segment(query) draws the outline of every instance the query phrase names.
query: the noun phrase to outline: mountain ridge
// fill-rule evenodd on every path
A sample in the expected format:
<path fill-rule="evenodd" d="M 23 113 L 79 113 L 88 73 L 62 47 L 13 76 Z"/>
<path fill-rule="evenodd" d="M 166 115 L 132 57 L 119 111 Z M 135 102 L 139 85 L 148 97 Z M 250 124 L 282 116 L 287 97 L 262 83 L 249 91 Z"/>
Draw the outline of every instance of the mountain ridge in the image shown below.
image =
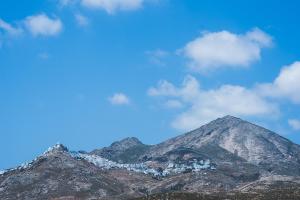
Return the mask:
<path fill-rule="evenodd" d="M 253 187 L 259 190 L 267 190 L 271 186 L 277 187 L 278 182 L 286 186 L 292 183 L 300 186 L 300 146 L 264 128 L 232 116 L 227 116 L 217 119 L 197 129 L 170 139 L 155 145 L 146 145 L 133 136 L 113 143 L 109 146 L 88 152 L 78 151 L 71 151 L 62 144 L 56 144 L 31 162 L 16 168 L 0 173 L 0 199 L 18 199 L 39 199 L 64 198 L 69 196 L 79 199 L 123 199 L 143 197 L 152 194 L 171 192 L 208 193 L 231 192 L 251 192 Z"/>

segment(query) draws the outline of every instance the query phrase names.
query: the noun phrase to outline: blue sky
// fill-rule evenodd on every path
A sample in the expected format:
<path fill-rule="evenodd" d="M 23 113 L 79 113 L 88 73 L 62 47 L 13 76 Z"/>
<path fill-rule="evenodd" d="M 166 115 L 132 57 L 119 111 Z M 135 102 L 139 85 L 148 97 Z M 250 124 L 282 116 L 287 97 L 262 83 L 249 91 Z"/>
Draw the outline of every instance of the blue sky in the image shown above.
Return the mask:
<path fill-rule="evenodd" d="M 281 1 L 241 1 L 143 0 L 52 0 L 36 1 L 2 0 L 0 7 L 0 143 L 0 169 L 12 167 L 32 159 L 57 142 L 61 142 L 73 150 L 90 150 L 108 145 L 114 141 L 130 136 L 137 137 L 147 144 L 153 144 L 200 126 L 215 118 L 230 114 L 255 122 L 283 135 L 296 143 L 300 143 L 300 63 L 299 41 L 300 29 L 298 25 L 300 3 L 296 1 L 285 2 Z"/>

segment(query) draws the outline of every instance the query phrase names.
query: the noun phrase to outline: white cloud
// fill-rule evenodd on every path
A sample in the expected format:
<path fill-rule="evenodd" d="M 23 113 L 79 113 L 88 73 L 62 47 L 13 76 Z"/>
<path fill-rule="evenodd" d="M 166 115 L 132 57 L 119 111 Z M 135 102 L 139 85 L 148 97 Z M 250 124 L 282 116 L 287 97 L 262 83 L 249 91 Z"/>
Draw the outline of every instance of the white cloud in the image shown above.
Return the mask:
<path fill-rule="evenodd" d="M 281 71 L 277 78 L 275 79 L 273 83 L 262 84 L 258 85 L 258 89 L 262 95 L 278 98 L 285 98 L 290 100 L 295 103 L 300 104 L 300 62 L 294 62 L 294 63 L 288 66 L 284 66 Z"/>
<path fill-rule="evenodd" d="M 252 63 L 256 61 L 260 60 L 262 47 L 263 48 L 272 46 L 272 38 L 266 33 L 257 28 L 256 28 L 244 34 L 237 34 L 226 31 L 216 32 L 212 32 L 204 33 L 203 35 L 188 43 L 181 51 L 185 57 L 189 59 L 189 66 L 191 69 L 199 72 L 208 71 L 222 67 L 247 67 Z"/>
<path fill-rule="evenodd" d="M 153 87 L 148 90 L 148 95 L 151 96 L 177 96 L 178 92 L 176 87 L 172 84 L 165 80 L 161 80 L 158 84 L 158 87 L 156 88 Z"/>
<path fill-rule="evenodd" d="M 89 19 L 86 17 L 80 14 L 76 14 L 75 17 L 76 21 L 78 25 L 84 27 L 82 26 L 87 26 L 89 23 Z"/>
<path fill-rule="evenodd" d="M 39 14 L 41 15 L 30 16 L 26 18 L 25 23 L 26 26 L 29 31 L 35 36 L 40 36 L 38 35 L 45 36 L 53 36 L 59 34 L 62 30 L 63 25 L 62 24 L 61 20 L 57 18 L 53 19 L 44 14 Z"/>
<path fill-rule="evenodd" d="M 84 6 L 88 8 L 97 9 L 104 9 L 107 13 L 112 14 L 120 10 L 134 10 L 138 9 L 143 6 L 142 5 L 144 1 L 145 0 L 82 0 L 81 3 Z"/>
<path fill-rule="evenodd" d="M 6 43 L 7 40 L 9 40 L 14 37 L 21 35 L 23 31 L 19 26 L 14 26 L 5 21 L 0 18 L 0 49 L 4 43 Z"/>
<path fill-rule="evenodd" d="M 2 29 L 3 32 L 10 34 L 8 35 L 17 35 L 21 33 L 22 33 L 22 29 L 17 27 L 14 27 L 10 24 L 6 22 L 0 18 L 0 34 Z"/>
<path fill-rule="evenodd" d="M 115 93 L 115 94 L 108 98 L 109 102 L 114 105 L 126 105 L 130 104 L 130 100 L 129 99 L 125 94 L 121 93 Z"/>
<path fill-rule="evenodd" d="M 288 120 L 288 123 L 293 129 L 298 131 L 299 129 L 300 131 L 300 120 L 293 119 L 289 119 L 291 120 Z"/>
<path fill-rule="evenodd" d="M 148 91 L 148 95 L 153 96 L 164 96 L 167 100 L 177 98 L 177 100 L 183 102 L 187 106 L 187 110 L 179 114 L 172 123 L 173 127 L 179 130 L 190 130 L 198 127 L 214 119 L 228 114 L 243 117 L 253 117 L 271 115 L 275 116 L 279 113 L 278 106 L 268 101 L 253 90 L 241 86 L 231 85 L 223 85 L 216 89 L 207 90 L 201 89 L 199 82 L 193 76 L 187 76 L 184 81 L 181 87 L 176 87 L 172 84 L 166 81 L 161 81 L 156 88 L 150 88 Z"/>

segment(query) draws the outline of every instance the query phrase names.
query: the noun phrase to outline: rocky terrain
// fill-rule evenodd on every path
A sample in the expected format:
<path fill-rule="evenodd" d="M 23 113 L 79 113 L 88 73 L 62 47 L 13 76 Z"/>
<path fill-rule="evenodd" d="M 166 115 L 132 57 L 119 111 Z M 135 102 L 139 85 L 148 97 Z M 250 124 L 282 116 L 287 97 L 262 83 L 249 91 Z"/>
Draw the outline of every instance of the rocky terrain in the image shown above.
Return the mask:
<path fill-rule="evenodd" d="M 210 123 L 190 132 L 168 140 L 156 145 L 145 145 L 136 138 L 128 138 L 114 143 L 110 146 L 95 150 L 91 152 L 81 152 L 71 151 L 61 144 L 56 145 L 34 160 L 16 168 L 0 171 L 0 200 L 17 199 L 164 199 L 300 199 L 300 146 L 282 137 L 275 133 L 261 127 L 231 116 L 227 116 L 215 120 Z"/>

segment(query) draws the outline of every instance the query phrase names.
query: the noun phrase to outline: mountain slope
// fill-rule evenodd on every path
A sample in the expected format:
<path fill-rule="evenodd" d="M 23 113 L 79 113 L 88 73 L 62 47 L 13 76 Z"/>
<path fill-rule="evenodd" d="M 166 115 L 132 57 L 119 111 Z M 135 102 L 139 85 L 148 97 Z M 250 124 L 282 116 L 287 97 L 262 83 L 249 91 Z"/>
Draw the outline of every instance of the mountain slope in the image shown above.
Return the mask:
<path fill-rule="evenodd" d="M 132 137 L 133 138 L 126 138 L 120 141 L 112 143 L 109 147 L 105 147 L 101 149 L 97 149 L 91 152 L 91 154 L 93 154 L 98 155 L 111 160 L 121 163 L 132 163 L 136 161 L 137 161 L 138 157 L 144 153 L 148 150 L 150 146 L 146 145 L 141 142 L 136 138 Z"/>
<path fill-rule="evenodd" d="M 152 194 L 180 192 L 193 193 L 234 194 L 260 192 L 264 193 L 274 189 L 292 186 L 300 189 L 300 146 L 266 129 L 235 117 L 227 116 L 215 120 L 208 124 L 188 133 L 175 137 L 156 145 L 145 145 L 136 138 L 129 138 L 113 143 L 108 147 L 97 149 L 89 153 L 70 151 L 62 145 L 56 145 L 28 164 L 0 173 L 0 199 L 99 199 L 124 199 L 147 196 Z"/>
<path fill-rule="evenodd" d="M 69 153 L 67 149 L 61 145 L 57 145 L 52 148 L 41 156 L 25 167 L 9 171 L 2 176 L 0 176 L 0 199 L 49 199 L 57 197 L 66 197 L 71 196 L 84 199 L 93 197 L 96 198 L 119 195 L 125 191 L 130 189 L 125 184 L 121 183 L 115 178 L 106 174 L 96 166 L 83 160 L 74 159 Z"/>
<path fill-rule="evenodd" d="M 176 137 L 154 146 L 146 153 L 152 157 L 159 157 L 177 148 L 184 147 L 194 149 L 200 149 L 208 145 L 213 146 L 216 148 L 222 148 L 252 164 L 264 167 L 266 169 L 271 172 L 275 172 L 280 174 L 295 175 L 295 174 L 300 175 L 300 146 L 295 144 L 273 132 L 235 117 L 227 116 L 216 120 L 195 130 L 180 136 Z"/>

